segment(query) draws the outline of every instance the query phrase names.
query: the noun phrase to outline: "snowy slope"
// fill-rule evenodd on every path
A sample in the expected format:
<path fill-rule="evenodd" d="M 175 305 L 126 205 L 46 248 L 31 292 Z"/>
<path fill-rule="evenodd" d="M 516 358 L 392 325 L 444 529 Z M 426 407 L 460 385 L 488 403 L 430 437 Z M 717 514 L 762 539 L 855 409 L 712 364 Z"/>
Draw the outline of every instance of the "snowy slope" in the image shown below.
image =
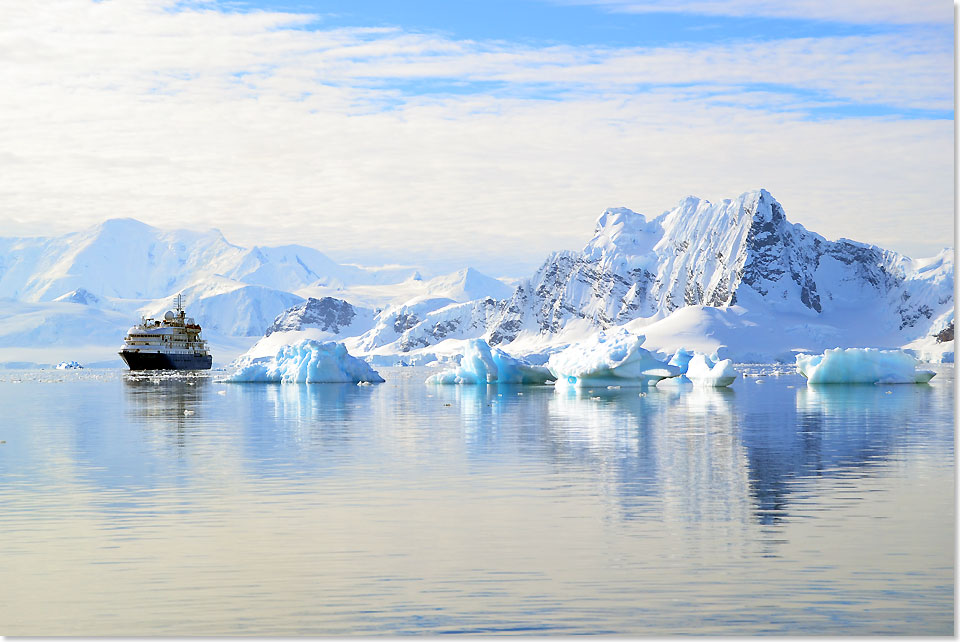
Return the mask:
<path fill-rule="evenodd" d="M 298 291 L 353 288 L 363 290 L 382 307 L 426 294 L 463 301 L 491 294 L 507 297 L 512 289 L 471 269 L 427 281 L 414 268 L 398 266 L 376 268 L 338 264 L 315 249 L 296 245 L 244 248 L 228 243 L 218 231 L 163 230 L 132 219 L 112 219 L 82 231 L 53 238 L 0 238 L 0 297 L 18 303 L 57 303 L 41 307 L 8 305 L 0 335 L 0 346 L 8 350 L 0 360 L 18 360 L 14 353 L 17 347 L 34 351 L 48 347 L 55 336 L 58 345 L 101 345 L 102 359 L 112 359 L 125 330 L 142 315 L 155 316 L 172 307 L 175 294 L 183 294 L 186 310 L 204 327 L 205 335 L 234 350 L 238 345 L 250 346 L 244 337 L 260 337 L 285 310 L 306 300 Z M 373 327 L 371 311 L 369 322 L 355 330 L 357 335 Z"/>
<path fill-rule="evenodd" d="M 498 280 L 485 275 L 472 268 L 467 268 L 450 274 L 440 276 L 425 282 L 421 296 L 438 297 L 447 298 L 458 303 L 462 303 L 484 298 L 505 299 L 513 294 L 513 288 Z"/>
<path fill-rule="evenodd" d="M 386 354 L 399 354 L 433 346 L 449 339 L 470 339 L 482 336 L 500 312 L 502 303 L 489 297 L 460 303 L 448 298 L 428 298 L 418 297 L 405 304 L 384 309 L 377 317 L 374 327 L 356 339 L 350 348 L 359 353 Z"/>
<path fill-rule="evenodd" d="M 25 301 L 49 301 L 80 288 L 99 298 L 154 299 L 169 296 L 194 283 L 214 276 L 220 276 L 237 282 L 290 292 L 307 285 L 334 283 L 350 285 L 400 282 L 412 272 L 410 268 L 370 268 L 337 264 L 316 249 L 293 245 L 274 248 L 258 247 L 247 249 L 228 243 L 219 231 L 162 230 L 133 219 L 112 219 L 86 230 L 53 238 L 0 239 L 0 296 Z"/>
<path fill-rule="evenodd" d="M 177 291 L 202 276 L 215 274 L 240 259 L 244 250 L 228 243 L 218 231 L 196 232 L 185 230 L 163 231 L 132 219 L 112 219 L 84 231 L 49 239 L 5 239 L 0 248 L 0 296 L 25 301 L 50 301 L 79 288 L 99 298 L 110 297 L 144 299 L 163 297 Z"/>
<path fill-rule="evenodd" d="M 514 288 L 497 279 L 487 276 L 472 268 L 466 268 L 458 271 L 426 280 L 416 271 L 408 272 L 409 276 L 400 282 L 394 283 L 343 285 L 338 284 L 332 285 L 313 284 L 295 291 L 299 296 L 316 298 L 329 297 L 338 298 L 359 306 L 380 309 L 408 304 L 415 299 L 432 299 L 441 298 L 460 303 L 489 297 L 497 299 L 506 299 L 512 295 Z"/>
<path fill-rule="evenodd" d="M 407 267 L 372 268 L 353 265 L 340 265 L 316 249 L 295 245 L 265 247 L 257 246 L 245 251 L 231 268 L 223 272 L 223 276 L 246 283 L 275 289 L 291 291 L 310 286 L 339 288 L 360 285 L 395 284 L 408 277 L 413 270 Z"/>
<path fill-rule="evenodd" d="M 130 318 L 118 312 L 101 310 L 83 304 L 59 302 L 20 302 L 9 300 L 0 300 L 0 348 L 13 348 L 25 346 L 50 346 L 63 347 L 97 345 L 110 345 L 115 353 L 122 346 L 124 334 L 131 324 Z"/>
<path fill-rule="evenodd" d="M 280 345 L 308 338 L 325 340 L 352 338 L 348 343 L 351 352 L 367 354 L 398 354 L 434 345 L 448 339 L 468 339 L 482 335 L 500 309 L 500 304 L 494 296 L 502 300 L 512 295 L 512 288 L 471 268 L 430 279 L 412 278 L 394 286 L 339 288 L 336 292 L 343 298 L 328 296 L 308 299 L 307 303 L 292 308 L 279 316 L 255 350 L 259 357 Z M 384 307 L 361 306 L 357 301 L 379 303 L 388 298 L 391 302 Z M 327 288 L 311 287 L 297 292 L 326 292 Z M 340 316 L 350 319 L 348 323 L 334 321 Z M 279 337 L 274 333 L 290 333 Z"/>
<path fill-rule="evenodd" d="M 215 330 L 223 334 L 237 336 L 261 336 L 271 324 L 278 313 L 303 301 L 301 297 L 291 293 L 259 285 L 251 285 L 222 277 L 212 276 L 182 289 L 184 309 L 207 331 Z M 156 318 L 173 307 L 172 297 L 168 297 L 150 302 L 139 309 L 144 316 Z"/>

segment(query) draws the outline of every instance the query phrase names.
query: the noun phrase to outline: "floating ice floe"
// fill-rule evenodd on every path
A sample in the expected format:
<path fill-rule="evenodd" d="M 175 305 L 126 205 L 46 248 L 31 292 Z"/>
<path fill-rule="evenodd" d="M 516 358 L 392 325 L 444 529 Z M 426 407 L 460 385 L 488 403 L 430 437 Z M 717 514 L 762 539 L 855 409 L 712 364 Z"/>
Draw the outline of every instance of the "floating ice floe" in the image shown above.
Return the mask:
<path fill-rule="evenodd" d="M 796 359 L 796 370 L 812 384 L 825 383 L 925 383 L 930 381 L 936 373 L 928 370 L 916 370 L 918 360 L 901 350 L 883 350 L 867 348 L 827 349 L 822 355 L 797 354 Z"/>
<path fill-rule="evenodd" d="M 673 355 L 668 363 L 681 369 L 682 374 L 675 381 L 694 384 L 707 387 L 722 387 L 729 386 L 739 374 L 733 367 L 731 359 L 719 359 L 716 354 L 709 356 L 702 353 L 688 350 L 681 348 Z"/>
<path fill-rule="evenodd" d="M 729 386 L 737 377 L 738 373 L 733 367 L 731 359 L 715 360 L 701 353 L 696 353 L 689 361 L 685 375 L 694 384 L 710 387 L 722 387 Z"/>
<path fill-rule="evenodd" d="M 465 344 L 461 361 L 457 368 L 434 374 L 427 378 L 426 384 L 475 384 L 498 383 L 531 384 L 543 383 L 554 378 L 546 367 L 533 365 L 522 359 L 510 356 L 496 348 L 492 348 L 482 339 L 472 339 Z"/>
<path fill-rule="evenodd" d="M 556 380 L 556 386 L 577 388 L 614 386 L 629 387 L 646 387 L 663 379 L 678 376 L 683 372 L 680 367 L 659 361 L 648 351 L 641 347 L 645 337 L 629 333 L 622 328 L 607 333 L 602 331 L 583 343 L 575 344 L 552 356 L 546 365 Z"/>
<path fill-rule="evenodd" d="M 272 382 L 295 383 L 355 383 L 362 382 L 381 383 L 385 380 L 363 360 L 349 355 L 345 346 L 341 343 L 320 341 L 309 339 L 297 343 L 281 347 L 274 357 L 242 358 L 237 363 L 238 371 L 226 378 L 226 382 Z"/>
<path fill-rule="evenodd" d="M 75 361 L 64 361 L 57 364 L 56 369 L 62 370 L 69 369 L 82 369 L 83 367 L 79 362 Z"/>

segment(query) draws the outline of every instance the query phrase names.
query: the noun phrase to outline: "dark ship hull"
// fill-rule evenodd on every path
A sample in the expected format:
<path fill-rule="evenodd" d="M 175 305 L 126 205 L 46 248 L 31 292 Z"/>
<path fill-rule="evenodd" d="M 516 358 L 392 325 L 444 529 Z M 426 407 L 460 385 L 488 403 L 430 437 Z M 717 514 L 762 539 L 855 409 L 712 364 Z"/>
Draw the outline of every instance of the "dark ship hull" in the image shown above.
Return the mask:
<path fill-rule="evenodd" d="M 212 355 L 201 355 L 147 352 L 138 352 L 122 350 L 120 356 L 131 370 L 199 370 L 212 369 Z"/>

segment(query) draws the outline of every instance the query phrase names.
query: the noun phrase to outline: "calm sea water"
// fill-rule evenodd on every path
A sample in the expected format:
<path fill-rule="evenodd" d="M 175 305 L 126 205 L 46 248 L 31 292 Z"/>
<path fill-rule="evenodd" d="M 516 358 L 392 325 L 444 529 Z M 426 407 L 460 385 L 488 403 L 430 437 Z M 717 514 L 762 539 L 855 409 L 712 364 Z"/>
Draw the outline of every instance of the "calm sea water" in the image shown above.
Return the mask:
<path fill-rule="evenodd" d="M 954 629 L 954 396 L 952 368 L 941 368 L 931 385 L 806 387 L 798 375 L 770 376 L 771 367 L 757 367 L 727 390 L 702 390 L 680 387 L 559 394 L 549 387 L 425 387 L 430 369 L 383 368 L 387 383 L 379 386 L 221 384 L 215 376 L 137 377 L 115 371 L 0 372 L 0 633 L 11 635 L 229 635 L 469 633 L 566 634 L 952 634 Z"/>

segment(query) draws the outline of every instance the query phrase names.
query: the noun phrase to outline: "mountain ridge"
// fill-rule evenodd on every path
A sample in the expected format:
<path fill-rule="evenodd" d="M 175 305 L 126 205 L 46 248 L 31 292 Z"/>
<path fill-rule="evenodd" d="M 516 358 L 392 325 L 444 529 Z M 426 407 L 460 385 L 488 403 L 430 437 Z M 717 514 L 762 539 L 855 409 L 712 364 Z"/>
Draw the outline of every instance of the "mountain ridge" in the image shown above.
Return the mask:
<path fill-rule="evenodd" d="M 600 329 L 644 318 L 658 320 L 685 306 L 729 307 L 740 303 L 802 315 L 808 312 L 813 320 L 882 296 L 897 314 L 897 331 L 907 330 L 903 342 L 918 338 L 925 330 L 920 318 L 928 320 L 952 307 L 952 257 L 941 251 L 939 267 L 921 272 L 911 267 L 913 260 L 883 248 L 848 240 L 830 241 L 798 224 L 789 222 L 781 205 L 762 188 L 715 204 L 692 196 L 681 200 L 678 206 L 649 221 L 642 215 L 623 208 L 606 209 L 598 219 L 594 235 L 581 252 L 559 252 L 549 257 L 531 278 L 522 281 L 488 334 L 492 344 L 511 343 L 523 332 L 554 334 L 573 319 L 587 320 Z M 936 276 L 944 277 L 933 305 L 917 295 Z"/>
<path fill-rule="evenodd" d="M 160 230 L 135 219 L 112 219 L 86 230 L 50 239 L 0 239 L 0 297 L 55 306 L 85 306 L 118 312 L 153 314 L 169 306 L 167 300 L 180 291 L 203 326 L 226 337 L 271 336 L 270 346 L 282 341 L 285 332 L 341 339 L 357 354 L 388 355 L 454 349 L 458 341 L 481 337 L 508 350 L 527 354 L 547 352 L 599 330 L 624 324 L 637 333 L 649 332 L 649 347 L 667 349 L 682 337 L 706 347 L 766 358 L 786 358 L 791 351 L 866 344 L 881 347 L 912 346 L 952 354 L 952 342 L 929 346 L 935 335 L 943 337 L 953 321 L 953 254 L 949 247 L 931 258 L 913 259 L 876 246 L 847 239 L 831 241 L 789 220 L 783 207 L 767 190 L 758 189 L 715 203 L 689 195 L 653 219 L 625 207 L 607 208 L 596 218 L 593 235 L 580 251 L 553 252 L 532 275 L 512 287 L 470 268 L 425 280 L 413 267 L 370 268 L 338 264 L 316 249 L 295 245 L 244 248 L 229 243 L 219 231 Z"/>
<path fill-rule="evenodd" d="M 200 322 L 213 343 L 233 346 L 259 338 L 284 311 L 307 300 L 299 291 L 329 288 L 346 294 L 361 287 L 374 291 L 373 298 L 388 301 L 387 293 L 408 281 L 411 293 L 433 289 L 457 299 L 472 298 L 494 288 L 509 289 L 503 283 L 469 268 L 425 281 L 414 268 L 401 266 L 373 267 L 339 264 L 314 248 L 296 245 L 242 247 L 228 242 L 219 230 L 164 230 L 132 218 L 113 218 L 79 231 L 55 237 L 0 238 L 0 299 L 9 300 L 6 328 L 0 327 L 0 350 L 12 351 L 19 347 L 99 343 L 114 334 L 118 345 L 128 327 L 142 315 L 158 316 L 171 307 L 173 298 L 180 293 L 190 314 Z M 105 327 L 89 331 L 99 316 Z M 70 318 L 83 319 L 83 332 Z M 0 362 L 21 360 L 0 356 Z M 115 349 L 103 353 L 113 359 Z"/>

